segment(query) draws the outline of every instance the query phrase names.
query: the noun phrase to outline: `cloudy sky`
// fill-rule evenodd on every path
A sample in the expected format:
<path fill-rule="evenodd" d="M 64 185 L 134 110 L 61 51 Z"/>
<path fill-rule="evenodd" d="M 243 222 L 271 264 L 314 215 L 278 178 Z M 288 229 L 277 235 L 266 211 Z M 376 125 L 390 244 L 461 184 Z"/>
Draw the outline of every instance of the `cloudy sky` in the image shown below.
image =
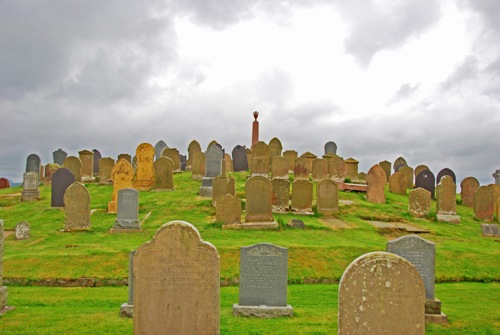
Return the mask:
<path fill-rule="evenodd" d="M 494 182 L 492 174 L 500 165 L 500 0 L 356 0 L 352 1 L 318 0 L 272 1 L 252 0 L 76 1 L 57 0 L 37 1 L 0 1 L 0 177 L 21 181 L 28 154 L 37 153 L 44 164 L 52 162 L 52 152 L 60 148 L 73 155 L 84 149 L 98 149 L 102 155 L 115 158 L 120 153 L 134 153 L 140 143 L 162 141 L 186 154 L 189 142 L 196 138 L 204 149 L 211 140 L 216 140 L 230 153 L 234 145 L 251 145 L 252 111 L 259 110 L 260 138 L 266 142 L 278 136 L 285 150 L 309 151 L 322 156 L 325 142 L 337 142 L 339 156 L 360 160 L 360 172 L 383 160 L 392 161 L 402 155 L 412 167 L 425 163 L 436 174 L 445 166 L 455 171 L 459 183 L 466 176 L 475 176 L 483 185 Z"/>

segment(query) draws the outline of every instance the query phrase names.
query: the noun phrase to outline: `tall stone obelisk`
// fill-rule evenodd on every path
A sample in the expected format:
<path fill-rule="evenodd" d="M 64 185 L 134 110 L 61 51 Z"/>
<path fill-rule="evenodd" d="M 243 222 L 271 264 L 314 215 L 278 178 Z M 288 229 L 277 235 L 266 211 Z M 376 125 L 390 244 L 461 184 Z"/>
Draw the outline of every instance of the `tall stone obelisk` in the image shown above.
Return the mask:
<path fill-rule="evenodd" d="M 252 129 L 252 146 L 258 142 L 259 140 L 259 122 L 257 121 L 258 115 L 259 113 L 256 111 L 253 112 L 254 119 Z"/>

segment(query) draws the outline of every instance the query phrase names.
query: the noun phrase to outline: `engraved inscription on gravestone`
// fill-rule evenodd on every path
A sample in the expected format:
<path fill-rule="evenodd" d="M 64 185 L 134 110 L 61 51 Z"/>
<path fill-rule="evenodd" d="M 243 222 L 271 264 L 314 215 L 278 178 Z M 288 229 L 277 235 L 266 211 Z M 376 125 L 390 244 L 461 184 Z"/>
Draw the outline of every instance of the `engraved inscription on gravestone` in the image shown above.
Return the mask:
<path fill-rule="evenodd" d="M 114 231 L 122 229 L 129 230 L 140 230 L 140 222 L 138 218 L 138 200 L 139 192 L 132 188 L 125 188 L 118 191 L 118 208 L 117 217 L 115 221 L 114 225 L 112 229 Z"/>

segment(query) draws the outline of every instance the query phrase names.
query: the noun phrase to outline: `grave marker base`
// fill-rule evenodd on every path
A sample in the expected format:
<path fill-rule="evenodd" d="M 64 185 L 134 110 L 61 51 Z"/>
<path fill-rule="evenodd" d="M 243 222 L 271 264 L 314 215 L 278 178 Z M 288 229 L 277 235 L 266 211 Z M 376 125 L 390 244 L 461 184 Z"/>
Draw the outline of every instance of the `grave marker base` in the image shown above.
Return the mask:
<path fill-rule="evenodd" d="M 133 318 L 133 305 L 128 303 L 123 303 L 121 306 L 119 316 L 123 318 Z"/>
<path fill-rule="evenodd" d="M 260 318 L 275 318 L 289 316 L 293 316 L 293 309 L 291 305 L 283 306 L 269 306 L 265 305 L 257 306 L 244 306 L 237 304 L 233 304 L 233 315 L 236 316 L 257 317 Z"/>
<path fill-rule="evenodd" d="M 448 323 L 448 319 L 446 315 L 445 314 L 441 312 L 441 302 L 439 299 L 435 298 L 433 299 L 426 299 L 425 308 L 425 321 L 428 322 L 444 325 Z"/>
<path fill-rule="evenodd" d="M 240 224 L 236 224 L 224 225 L 221 227 L 224 229 L 233 229 L 254 230 L 270 230 L 279 229 L 279 225 L 277 222 L 273 221 L 274 222 L 248 222 Z"/>
<path fill-rule="evenodd" d="M 454 223 L 456 224 L 460 223 L 460 216 L 456 215 L 444 214 L 437 214 L 437 221 L 440 222 Z"/>

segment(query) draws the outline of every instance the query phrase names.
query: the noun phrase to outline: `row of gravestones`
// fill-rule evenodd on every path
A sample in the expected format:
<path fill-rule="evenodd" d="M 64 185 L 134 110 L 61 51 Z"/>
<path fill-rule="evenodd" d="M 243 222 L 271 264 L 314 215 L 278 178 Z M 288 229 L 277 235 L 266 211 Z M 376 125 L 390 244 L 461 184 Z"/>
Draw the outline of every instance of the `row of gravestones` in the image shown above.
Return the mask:
<path fill-rule="evenodd" d="M 219 334 L 220 294 L 220 268 L 218 250 L 211 244 L 202 240 L 196 228 L 188 222 L 174 221 L 162 226 L 151 240 L 131 253 L 129 272 L 129 299 L 121 308 L 120 315 L 134 317 L 134 334 L 151 334 L 161 332 L 165 334 L 189 334 L 194 333 Z M 435 244 L 411 234 L 387 243 L 387 252 L 374 252 L 360 256 L 347 267 L 340 281 L 339 294 L 338 334 L 425 334 L 425 321 L 447 324 L 447 317 L 441 311 L 441 303 L 434 295 L 435 269 Z M 233 314 L 266 318 L 293 315 L 293 308 L 287 302 L 288 249 L 265 243 L 240 248 L 239 300 L 233 306 Z"/>

